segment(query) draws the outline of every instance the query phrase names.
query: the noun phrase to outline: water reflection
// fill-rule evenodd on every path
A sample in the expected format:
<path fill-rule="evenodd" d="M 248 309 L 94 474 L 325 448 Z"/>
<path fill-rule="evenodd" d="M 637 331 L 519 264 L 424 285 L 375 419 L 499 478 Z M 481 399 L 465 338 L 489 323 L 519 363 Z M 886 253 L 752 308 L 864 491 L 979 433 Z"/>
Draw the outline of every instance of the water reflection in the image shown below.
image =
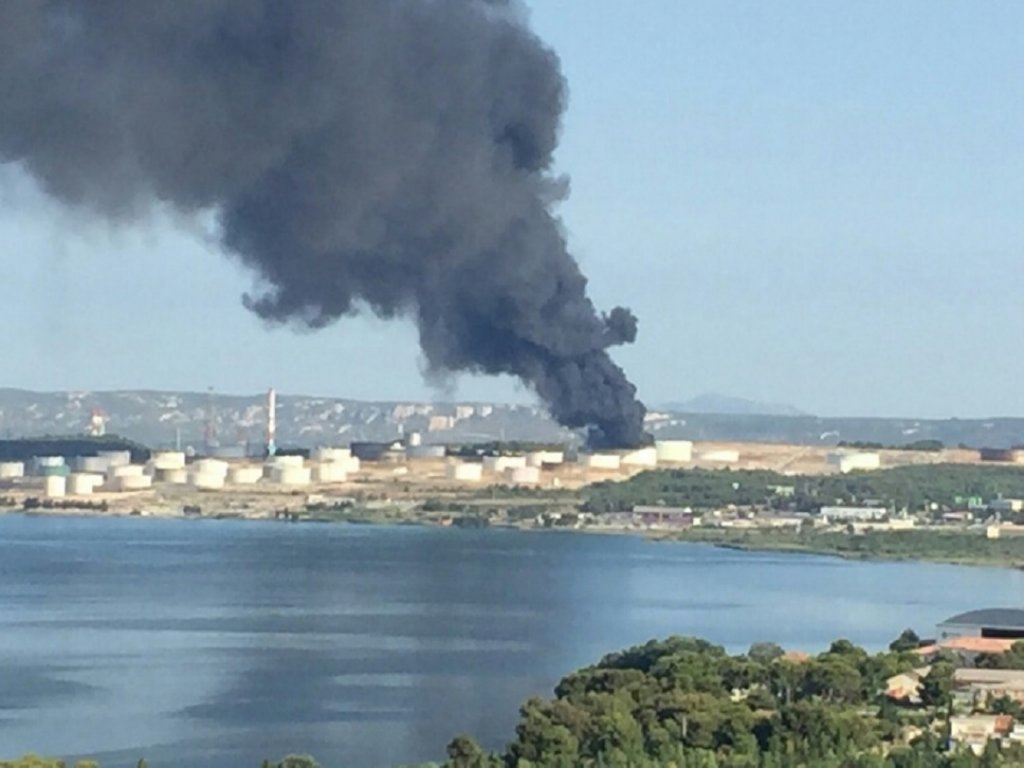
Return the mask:
<path fill-rule="evenodd" d="M 553 534 L 142 520 L 87 520 L 0 517 L 0 741 L 6 754 L 40 750 L 72 756 L 89 753 L 123 764 L 146 754 L 152 766 L 258 766 L 261 759 L 293 751 L 314 751 L 323 764 L 371 768 L 440 757 L 453 734 L 469 731 L 496 748 L 511 737 L 519 703 L 530 695 L 547 694 L 561 675 L 618 647 L 673 633 L 701 635 L 739 651 L 762 638 L 813 651 L 839 635 L 877 648 L 909 625 L 925 631 L 948 615 L 973 606 L 979 594 L 988 602 L 1014 604 L 1024 583 L 1021 572 L 925 565 L 852 563 L 828 558 L 750 554 L 624 538 Z"/>

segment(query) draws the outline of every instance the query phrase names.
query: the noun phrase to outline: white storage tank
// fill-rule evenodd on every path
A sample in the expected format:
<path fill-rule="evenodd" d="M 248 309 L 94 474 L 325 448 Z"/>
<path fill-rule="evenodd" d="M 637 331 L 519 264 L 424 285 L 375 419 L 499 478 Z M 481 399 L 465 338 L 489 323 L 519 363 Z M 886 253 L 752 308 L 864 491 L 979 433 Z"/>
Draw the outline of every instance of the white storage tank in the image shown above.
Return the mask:
<path fill-rule="evenodd" d="M 446 475 L 448 480 L 462 482 L 478 482 L 482 480 L 483 472 L 483 465 L 478 463 L 467 463 L 459 462 L 450 464 L 446 467 Z"/>
<path fill-rule="evenodd" d="M 95 490 L 103 485 L 104 481 L 104 476 L 99 474 L 83 473 L 72 473 L 67 480 L 67 493 L 74 496 L 92 495 Z"/>
<path fill-rule="evenodd" d="M 155 475 L 154 481 L 178 485 L 183 485 L 189 483 L 189 474 L 187 469 L 175 469 L 163 470 L 157 469 Z"/>
<path fill-rule="evenodd" d="M 65 460 L 63 456 L 37 456 L 32 459 L 33 475 L 42 475 L 61 474 L 63 473 L 56 471 L 65 467 Z M 66 470 L 64 473 L 66 477 Z"/>
<path fill-rule="evenodd" d="M 351 449 L 345 448 L 321 447 L 314 451 L 313 458 L 318 462 L 324 463 L 327 462 L 344 462 L 351 458 Z M 280 457 L 291 459 L 297 458 L 300 459 L 303 457 Z M 296 466 L 302 466 L 301 460 Z"/>
<path fill-rule="evenodd" d="M 189 484 L 197 490 L 220 490 L 224 488 L 225 484 L 225 475 L 214 473 L 190 472 L 188 476 Z"/>
<path fill-rule="evenodd" d="M 25 465 L 21 462 L 2 462 L 0 465 L 0 479 L 12 479 L 24 477 L 25 471 Z"/>
<path fill-rule="evenodd" d="M 537 485 L 540 481 L 540 469 L 537 467 L 528 467 L 530 466 L 506 470 L 506 478 L 512 485 Z"/>
<path fill-rule="evenodd" d="M 684 440 L 665 440 L 661 441 L 656 441 L 655 447 L 658 463 L 688 463 L 692 461 L 693 455 L 693 442 Z"/>
<path fill-rule="evenodd" d="M 881 464 L 879 453 L 867 452 L 845 453 L 844 452 L 829 454 L 829 463 L 837 467 L 841 473 L 847 473 L 853 471 L 868 471 L 880 469 Z"/>
<path fill-rule="evenodd" d="M 285 466 L 283 467 L 275 467 L 272 474 L 271 480 L 276 483 L 289 486 L 301 486 L 310 484 L 312 476 L 311 468 L 299 466 Z"/>
<path fill-rule="evenodd" d="M 112 487 L 117 491 L 124 492 L 147 490 L 152 487 L 152 477 L 144 475 L 122 475 L 114 478 L 111 482 Z"/>
<path fill-rule="evenodd" d="M 166 451 L 153 454 L 152 459 L 152 465 L 157 470 L 173 470 L 184 469 L 186 466 L 186 457 L 183 452 L 173 451 Z"/>
<path fill-rule="evenodd" d="M 523 468 L 527 466 L 526 460 L 526 456 L 488 456 L 483 458 L 483 469 L 488 472 L 503 473 L 507 470 L 512 469 Z"/>
<path fill-rule="evenodd" d="M 622 455 L 620 461 L 623 466 L 652 468 L 650 467 L 656 467 L 658 460 L 656 447 L 646 447 L 627 452 Z"/>
<path fill-rule="evenodd" d="M 724 449 L 707 451 L 700 454 L 699 460 L 706 462 L 721 463 L 738 463 L 740 456 L 738 450 Z"/>
<path fill-rule="evenodd" d="M 587 468 L 592 470 L 609 471 L 616 471 L 620 469 L 621 463 L 621 457 L 617 454 L 589 454 L 581 456 L 583 465 Z"/>
<path fill-rule="evenodd" d="M 46 498 L 63 498 L 66 494 L 67 482 L 67 478 L 63 476 L 53 475 L 44 477 L 44 494 Z"/>
<path fill-rule="evenodd" d="M 143 465 L 119 465 L 110 467 L 107 473 L 107 478 L 114 479 L 125 477 L 140 477 L 145 474 Z"/>
<path fill-rule="evenodd" d="M 74 465 L 77 472 L 91 474 L 105 474 L 110 467 L 110 463 L 108 459 L 100 456 L 84 456 L 75 458 Z"/>
<path fill-rule="evenodd" d="M 333 462 L 328 462 L 317 466 L 313 469 L 312 478 L 315 483 L 343 483 L 347 481 L 347 475 L 343 463 Z"/>
<path fill-rule="evenodd" d="M 565 462 L 564 452 L 558 451 L 536 451 L 528 454 L 526 458 L 527 466 L 540 468 L 546 465 L 559 465 Z"/>
<path fill-rule="evenodd" d="M 263 477 L 263 468 L 260 466 L 241 466 L 231 468 L 228 473 L 228 482 L 235 485 L 250 485 L 258 483 Z"/>
<path fill-rule="evenodd" d="M 417 432 L 413 432 L 409 435 L 408 442 L 408 447 L 414 448 L 418 447 L 422 445 L 422 437 L 421 433 Z"/>
<path fill-rule="evenodd" d="M 229 468 L 229 464 L 225 461 L 218 459 L 208 458 L 204 458 L 193 463 L 193 471 L 199 474 L 210 475 L 219 475 L 226 478 Z"/>
<path fill-rule="evenodd" d="M 131 455 L 130 451 L 99 451 L 97 457 L 105 458 L 108 462 L 108 466 L 113 467 L 127 465 L 131 463 Z"/>

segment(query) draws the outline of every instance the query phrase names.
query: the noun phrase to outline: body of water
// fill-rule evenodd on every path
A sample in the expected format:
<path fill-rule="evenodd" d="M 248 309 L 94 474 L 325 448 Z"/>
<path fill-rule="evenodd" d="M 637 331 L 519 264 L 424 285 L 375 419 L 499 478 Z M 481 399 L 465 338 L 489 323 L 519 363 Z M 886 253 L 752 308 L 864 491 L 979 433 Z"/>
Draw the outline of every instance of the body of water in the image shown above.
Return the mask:
<path fill-rule="evenodd" d="M 698 635 L 742 652 L 754 641 L 772 640 L 792 649 L 822 651 L 837 636 L 880 649 L 908 625 L 927 635 L 947 616 L 976 607 L 1019 605 L 1024 594 L 1024 572 L 912 563 L 867 563 L 812 556 L 748 553 L 620 536 L 261 523 L 0 516 L 0 759 L 32 750 L 67 756 L 98 756 L 108 768 L 146 756 L 153 768 L 257 768 L 261 760 L 299 751 L 313 753 L 326 768 L 372 768 L 441 758 L 449 738 L 464 731 L 497 748 L 512 736 L 519 704 L 530 695 L 548 695 L 560 676 L 622 647 L 673 634 Z"/>

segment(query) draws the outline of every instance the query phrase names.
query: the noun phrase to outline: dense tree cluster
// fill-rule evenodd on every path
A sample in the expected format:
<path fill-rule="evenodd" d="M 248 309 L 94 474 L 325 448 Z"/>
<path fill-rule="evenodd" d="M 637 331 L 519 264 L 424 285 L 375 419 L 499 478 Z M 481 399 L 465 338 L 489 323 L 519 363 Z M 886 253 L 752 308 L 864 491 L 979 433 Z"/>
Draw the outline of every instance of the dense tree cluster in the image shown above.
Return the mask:
<path fill-rule="evenodd" d="M 807 659 L 791 658 L 773 643 L 756 643 L 745 656 L 730 656 L 721 648 L 697 639 L 676 637 L 609 655 L 598 664 L 568 676 L 557 686 L 554 700 L 531 699 L 523 707 L 515 739 L 502 754 L 487 754 L 467 736 L 452 741 L 446 768 L 567 768 L 579 766 L 622 768 L 968 768 L 1021 765 L 1024 755 L 1012 749 L 1000 750 L 995 743 L 981 757 L 962 749 L 947 750 L 941 717 L 948 712 L 953 666 L 943 661 L 935 665 L 924 683 L 925 704 L 915 709 L 897 707 L 883 696 L 887 678 L 913 668 L 920 660 L 906 647 L 911 635 L 904 632 L 889 652 L 871 655 L 847 641 L 838 639 L 826 653 Z"/>

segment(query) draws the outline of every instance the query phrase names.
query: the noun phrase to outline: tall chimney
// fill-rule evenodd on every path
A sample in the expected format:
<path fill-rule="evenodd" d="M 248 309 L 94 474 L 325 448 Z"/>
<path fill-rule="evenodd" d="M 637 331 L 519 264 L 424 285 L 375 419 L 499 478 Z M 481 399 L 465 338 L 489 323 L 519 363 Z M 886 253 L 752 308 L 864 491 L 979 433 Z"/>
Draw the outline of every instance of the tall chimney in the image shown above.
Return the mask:
<path fill-rule="evenodd" d="M 271 388 L 268 392 L 267 399 L 267 412 L 268 410 L 267 423 L 266 448 L 268 457 L 273 457 L 276 452 L 276 446 L 275 442 L 276 432 L 276 394 L 275 389 Z"/>

